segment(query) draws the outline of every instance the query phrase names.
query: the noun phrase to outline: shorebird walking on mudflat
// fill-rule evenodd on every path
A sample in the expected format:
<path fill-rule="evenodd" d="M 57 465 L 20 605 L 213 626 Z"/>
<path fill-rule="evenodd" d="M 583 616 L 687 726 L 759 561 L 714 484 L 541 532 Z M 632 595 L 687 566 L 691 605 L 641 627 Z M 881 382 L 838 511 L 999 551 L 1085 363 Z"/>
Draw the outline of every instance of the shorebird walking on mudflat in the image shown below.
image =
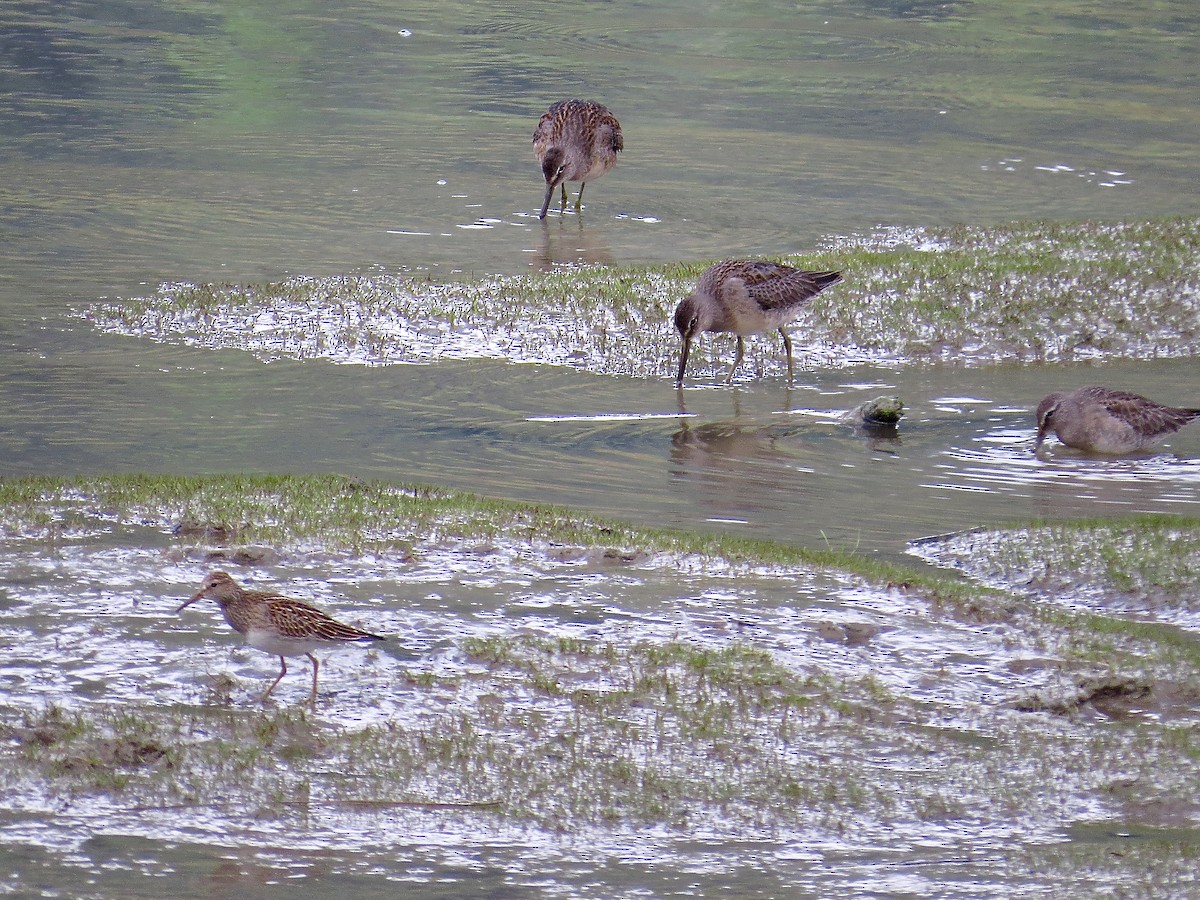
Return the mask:
<path fill-rule="evenodd" d="M 702 332 L 731 332 L 737 335 L 736 357 L 725 383 L 730 383 L 744 355 L 744 335 L 779 330 L 786 354 L 789 382 L 795 377 L 791 342 L 785 329 L 818 293 L 843 280 L 839 271 L 804 271 L 768 260 L 725 260 L 709 268 L 701 276 L 694 292 L 677 306 L 673 321 L 683 341 L 676 383 L 681 384 L 685 373 L 692 341 Z"/>
<path fill-rule="evenodd" d="M 177 608 L 176 612 L 203 598 L 213 599 L 218 603 L 229 625 L 244 636 L 250 646 L 280 657 L 281 672 L 263 695 L 264 702 L 287 672 L 285 656 L 307 656 L 313 665 L 312 686 L 308 704 L 315 709 L 319 663 L 311 650 L 352 642 L 386 640 L 382 637 L 339 622 L 310 604 L 272 592 L 243 589 L 225 571 L 214 571 L 206 577 L 199 591 Z"/>
<path fill-rule="evenodd" d="M 1169 436 L 1200 417 L 1200 409 L 1163 406 L 1138 394 L 1096 386 L 1085 386 L 1071 392 L 1052 392 L 1040 402 L 1037 409 L 1037 432 L 1034 453 L 1039 451 L 1048 432 L 1052 430 L 1064 445 L 1093 453 L 1122 454 L 1140 451 Z"/>
<path fill-rule="evenodd" d="M 546 185 L 546 193 L 538 219 L 545 218 L 556 187 L 562 187 L 561 208 L 565 210 L 567 199 L 566 182 L 581 182 L 575 206 L 577 213 L 581 208 L 581 201 L 586 183 L 598 179 L 614 167 L 617 153 L 624 149 L 621 125 L 605 106 L 594 101 L 566 100 L 553 104 L 541 117 L 533 135 L 533 149 L 541 165 Z"/>

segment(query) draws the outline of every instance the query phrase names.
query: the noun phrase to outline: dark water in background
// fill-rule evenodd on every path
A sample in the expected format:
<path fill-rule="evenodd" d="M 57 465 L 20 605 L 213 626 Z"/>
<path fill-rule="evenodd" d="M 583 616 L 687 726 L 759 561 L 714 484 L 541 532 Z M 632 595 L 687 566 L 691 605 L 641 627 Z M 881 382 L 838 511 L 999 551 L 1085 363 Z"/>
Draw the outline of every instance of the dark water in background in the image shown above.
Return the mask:
<path fill-rule="evenodd" d="M 7 61 L 0 110 L 5 185 L 3 268 L 14 305 L 56 310 L 64 299 L 134 291 L 139 281 L 178 278 L 247 280 L 293 271 L 320 274 L 369 267 L 514 272 L 552 257 L 622 262 L 803 250 L 823 236 L 888 224 L 983 223 L 1018 218 L 1142 217 L 1193 211 L 1197 129 L 1195 13 L 1185 1 L 1142 10 L 1106 3 L 1087 19 L 1019 3 L 997 11 L 984 4 L 721 5 L 549 3 L 487 5 L 448 2 L 410 5 L 298 3 L 10 5 L 1 13 Z M 537 116 L 553 99 L 576 95 L 600 97 L 621 117 L 628 141 L 617 174 L 596 185 L 584 221 L 551 222 L 544 233 L 530 220 L 542 193 L 528 141 Z"/>
<path fill-rule="evenodd" d="M 1085 19 L 1017 3 L 1000 12 L 982 4 L 655 6 L 632 11 L 619 4 L 357 4 L 330 13 L 324 4 L 73 4 L 9 6 L 0 14 L 7 65 L 0 105 L 0 341 L 0 457 L 5 474 L 124 471 L 323 470 L 442 483 L 492 494 L 575 504 L 634 519 L 688 525 L 713 519 L 787 538 L 898 552 L 906 539 L 936 529 L 1079 506 L 1070 496 L 1045 502 L 1046 477 L 1017 451 L 1037 398 L 1050 388 L 1102 379 L 1183 403 L 1191 362 L 1058 371 L 1030 369 L 809 372 L 790 395 L 778 382 L 727 391 L 688 391 L 689 434 L 679 420 L 531 423 L 529 417 L 677 411 L 671 386 L 483 362 L 365 370 L 154 346 L 99 334 L 66 315 L 100 297 L 142 294 L 162 279 L 248 280 L 349 271 L 515 272 L 565 259 L 620 263 L 806 250 L 825 237 L 885 224 L 1133 217 L 1194 212 L 1196 13 L 1184 2 L 1139 11 L 1111 4 Z M 628 145 L 616 171 L 591 188 L 583 216 L 535 221 L 541 188 L 528 137 L 546 103 L 567 95 L 602 97 L 623 121 Z M 781 412 L 847 406 L 895 390 L 911 409 L 899 444 L 880 451 L 846 431 Z M 1118 503 L 1149 510 L 1197 500 L 1195 469 L 1179 464 L 1148 486 L 1116 469 Z M 1186 457 L 1197 438 L 1182 436 L 1172 446 Z M 731 427 L 740 439 L 705 443 Z"/>
<path fill-rule="evenodd" d="M 1196 215 L 1198 15 L 1191 1 L 1050 8 L 1038 3 L 687 4 L 475 3 L 97 3 L 2 5 L 0 13 L 0 474 L 331 470 L 377 478 L 425 481 L 506 497 L 564 503 L 638 521 L 712 528 L 899 556 L 910 538 L 1001 520 L 1128 511 L 1196 511 L 1200 495 L 1200 430 L 1182 433 L 1159 455 L 1107 462 L 1030 456 L 1031 408 L 1045 391 L 1099 380 L 1179 403 L 1196 400 L 1192 360 L 1089 367 L 807 371 L 790 392 L 779 382 L 685 391 L 686 419 L 673 385 L 482 361 L 365 368 L 170 347 L 96 333 L 70 314 L 99 298 L 146 293 L 161 280 L 242 281 L 371 270 L 487 274 L 573 261 L 621 263 L 805 251 L 825 237 L 893 225 Z M 528 143 L 539 112 L 567 95 L 603 99 L 623 121 L 627 148 L 614 172 L 589 189 L 583 216 L 535 220 L 543 189 Z M 894 392 L 910 407 L 897 442 L 877 442 L 821 414 Z M 151 851 L 112 846 L 87 849 L 96 867 L 57 883 L 92 891 L 108 854 L 121 865 Z M 42 851 L 12 850 L 5 863 L 36 884 Z M 757 870 L 741 873 L 746 891 L 780 889 Z M 208 852 L 182 852 L 188 867 Z"/>

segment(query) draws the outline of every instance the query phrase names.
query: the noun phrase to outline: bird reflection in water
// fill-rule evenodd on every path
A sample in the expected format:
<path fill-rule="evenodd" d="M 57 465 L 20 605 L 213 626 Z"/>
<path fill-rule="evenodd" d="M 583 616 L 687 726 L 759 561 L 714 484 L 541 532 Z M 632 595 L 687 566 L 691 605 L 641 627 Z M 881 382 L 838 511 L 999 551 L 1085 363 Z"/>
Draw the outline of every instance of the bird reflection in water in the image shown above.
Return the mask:
<path fill-rule="evenodd" d="M 533 256 L 533 267 L 542 271 L 553 269 L 557 266 L 587 264 L 614 266 L 617 261 L 604 237 L 605 231 L 586 228 L 581 217 L 568 219 L 544 220 L 539 230 L 538 245 Z"/>
<path fill-rule="evenodd" d="M 710 518 L 761 520 L 761 511 L 794 508 L 796 495 L 806 490 L 812 476 L 829 456 L 828 440 L 836 439 L 837 432 L 827 428 L 813 428 L 809 421 L 791 416 L 764 423 L 760 417 L 742 415 L 739 393 L 733 392 L 733 418 L 696 425 L 686 409 L 682 390 L 678 392 L 680 422 L 671 439 L 670 468 L 672 478 L 693 482 L 687 493 L 700 497 L 713 512 Z M 861 408 L 823 418 L 823 423 L 845 423 L 861 436 L 869 450 L 896 454 L 901 441 L 896 422 L 872 421 Z M 790 389 L 781 413 L 792 413 Z"/>

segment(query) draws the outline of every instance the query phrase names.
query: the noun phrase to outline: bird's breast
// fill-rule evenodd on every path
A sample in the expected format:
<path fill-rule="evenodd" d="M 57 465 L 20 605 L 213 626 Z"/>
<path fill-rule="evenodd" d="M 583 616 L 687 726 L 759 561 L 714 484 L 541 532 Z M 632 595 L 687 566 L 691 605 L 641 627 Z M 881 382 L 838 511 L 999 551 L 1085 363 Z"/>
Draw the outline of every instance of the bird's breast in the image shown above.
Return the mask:
<path fill-rule="evenodd" d="M 283 635 L 274 630 L 256 627 L 251 627 L 245 633 L 246 642 L 256 649 L 278 656 L 301 656 L 327 643 L 319 639 L 311 638 L 296 638 Z"/>
<path fill-rule="evenodd" d="M 567 180 L 586 182 L 597 179 L 609 171 L 613 166 L 615 158 L 611 156 L 600 155 L 594 157 L 590 160 L 585 160 Z"/>

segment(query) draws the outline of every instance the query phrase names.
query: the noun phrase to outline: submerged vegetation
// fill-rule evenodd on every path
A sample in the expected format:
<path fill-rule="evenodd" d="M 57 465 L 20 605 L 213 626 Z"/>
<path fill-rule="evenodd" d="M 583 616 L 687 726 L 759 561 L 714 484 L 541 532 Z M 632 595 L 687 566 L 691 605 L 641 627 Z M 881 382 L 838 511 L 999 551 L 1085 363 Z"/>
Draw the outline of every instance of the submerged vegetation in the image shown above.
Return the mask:
<path fill-rule="evenodd" d="M 897 364 L 934 360 L 969 364 L 1192 356 L 1200 353 L 1200 219 L 1177 219 L 1129 224 L 1073 224 L 1024 223 L 988 228 L 885 229 L 865 236 L 835 240 L 819 254 L 786 257 L 787 262 L 804 267 L 842 269 L 846 283 L 818 297 L 795 331 L 796 352 L 829 367 L 868 361 Z M 591 372 L 654 378 L 669 376 L 678 341 L 670 320 L 673 307 L 689 292 L 707 262 L 619 268 L 563 267 L 524 275 L 447 283 L 387 274 L 324 278 L 299 277 L 263 285 L 163 284 L 154 295 L 92 306 L 84 315 L 104 330 L 199 346 L 240 348 L 267 356 L 315 357 L 362 364 L 422 363 L 442 358 L 482 357 L 568 366 Z M 781 366 L 774 353 L 764 353 L 759 368 Z M 710 372 L 720 369 L 718 349 L 705 362 Z"/>
<path fill-rule="evenodd" d="M 735 642 L 717 651 L 680 642 L 613 644 L 516 636 L 467 640 L 468 679 L 432 679 L 423 689 L 449 691 L 458 698 L 450 710 L 385 724 L 333 727 L 301 710 L 99 706 L 72 712 L 57 706 L 0 714 L 0 732 L 7 738 L 0 766 L 9 785 L 40 779 L 59 797 L 115 792 L 142 811 L 218 810 L 230 818 L 283 819 L 316 810 L 388 813 L 398 808 L 471 809 L 549 828 L 660 823 L 709 832 L 742 828 L 814 828 L 830 833 L 885 828 L 897 821 L 940 821 L 953 833 L 986 823 L 1019 831 L 1077 815 L 1118 785 L 1138 782 L 1138 804 L 1170 804 L 1173 817 L 1192 809 L 1174 796 L 1191 782 L 1200 753 L 1194 729 L 1147 726 L 1137 731 L 1048 723 L 1001 707 L 965 709 L 954 726 L 924 724 L 930 712 L 912 698 L 895 695 L 868 675 L 849 681 L 790 670 L 762 651 Z M 1124 714 L 1111 686 L 1060 706 L 1015 704 L 1013 708 L 1090 719 L 1098 708 L 1117 718 Z M 1045 770 L 1063 765 L 1052 791 L 1046 791 Z M 864 752 L 882 761 L 868 769 L 853 763 Z M 1135 813 L 1131 818 L 1153 825 L 1154 818 Z"/>
<path fill-rule="evenodd" d="M 711 535 L 639 529 L 554 508 L 497 501 L 427 487 L 375 484 L 334 476 L 122 477 L 0 480 L 0 551 L 58 565 L 51 603 L 70 653 L 90 646 L 78 632 L 111 630 L 114 597 L 89 616 L 79 595 L 63 596 L 62 557 L 107 553 L 114 541 L 159 548 L 159 559 L 201 559 L 236 548 L 266 547 L 284 569 L 298 550 L 344 557 L 351 570 L 372 554 L 407 560 L 433 546 L 470 556 L 473 543 L 516 547 L 521 563 L 515 586 L 492 590 L 496 603 L 567 560 L 577 561 L 590 583 L 628 581 L 639 571 L 670 570 L 667 590 L 696 591 L 686 577 L 722 576 L 704 614 L 731 628 L 687 628 L 685 618 L 653 629 L 654 613 L 571 629 L 541 606 L 518 625 L 502 617 L 468 630 L 469 615 L 440 606 L 431 616 L 457 616 L 441 655 L 393 656 L 398 647 L 370 651 L 366 687 L 350 688 L 343 668 L 313 714 L 301 706 L 260 706 L 222 664 L 190 679 L 192 702 L 140 675 L 126 701 L 62 691 L 51 703 L 12 690 L 0 698 L 0 777 L 8 787 L 0 812 L 32 817 L 49 808 L 97 806 L 100 819 L 122 810 L 121 830 L 187 841 L 191 829 L 216 827 L 223 840 L 257 834 L 265 823 L 302 826 L 315 840 L 370 844 L 405 815 L 415 829 L 461 827 L 472 833 L 507 822 L 552 833 L 590 828 L 632 833 L 648 825 L 698 838 L 762 839 L 794 834 L 904 851 L 936 837 L 940 846 L 969 842 L 982 831 L 1027 845 L 1059 840 L 1065 827 L 1108 820 L 1125 829 L 1193 828 L 1200 809 L 1192 788 L 1200 771 L 1200 681 L 1195 640 L 1108 614 L 1040 603 L 1011 581 L 1001 589 L 836 554 Z M 1046 543 L 1086 547 L 1109 565 L 1091 570 L 1085 552 L 1064 549 L 1054 566 L 1075 565 L 1114 591 L 1141 577 L 1187 594 L 1200 522 L 1164 520 L 1096 523 L 1042 535 L 1042 526 L 1005 536 L 1002 553 L 1017 567 L 1023 535 L 1031 557 L 1044 557 Z M 894 598 L 884 621 L 797 619 L 795 607 L 828 605 L 831 599 L 787 590 L 779 608 L 733 626 L 740 613 L 720 599 L 732 584 L 779 582 L 817 568 L 854 572 L 847 610 Z M 160 670 L 171 653 L 193 657 L 196 646 L 162 628 L 161 614 L 142 606 L 136 620 L 120 620 L 121 639 Z M 4 595 L 10 628 L 35 656 L 33 601 L 19 584 Z M 908 618 L 922 623 L 911 637 L 899 637 Z M 1137 565 L 1123 551 L 1156 560 Z M 160 585 L 152 564 L 141 577 Z M 375 615 L 412 615 L 378 606 Z"/>
<path fill-rule="evenodd" d="M 980 582 L 1041 599 L 1067 598 L 1100 609 L 1183 622 L 1193 619 L 1200 604 L 1200 518 L 1181 516 L 1145 515 L 1114 520 L 1079 520 L 1046 522 L 1004 529 L 982 529 L 918 541 L 914 552 L 934 563 L 959 570 Z"/>
<path fill-rule="evenodd" d="M 16 751 L 0 757 L 0 769 L 14 779 L 27 768 L 66 792 L 125 791 L 141 806 L 232 806 L 254 815 L 282 816 L 295 805 L 385 808 L 412 805 L 475 807 L 557 828 L 568 823 L 687 823 L 693 816 L 708 819 L 710 806 L 749 822 L 766 814 L 796 821 L 851 815 L 854 807 L 898 803 L 851 776 L 828 782 L 830 763 L 815 758 L 797 766 L 790 749 L 802 741 L 823 743 L 866 727 L 886 729 L 895 700 L 865 678 L 859 685 L 795 673 L 773 662 L 768 654 L 736 643 L 717 651 L 680 643 L 616 645 L 517 637 L 467 640 L 472 682 L 483 683 L 455 712 L 412 723 L 335 729 L 310 719 L 301 711 L 147 708 L 134 711 L 105 707 L 73 713 L 56 706 L 27 712 L 4 728 Z"/>
<path fill-rule="evenodd" d="M 942 722 L 918 700 L 891 692 L 868 674 L 848 681 L 789 669 L 761 650 L 736 642 L 715 650 L 683 642 L 615 644 L 517 635 L 465 641 L 467 674 L 384 688 L 453 696 L 451 707 L 369 726 L 330 725 L 296 709 L 157 706 L 0 710 L 0 772 L 11 787 L 38 781 L 60 800 L 110 793 L 142 814 L 170 814 L 160 829 L 190 812 L 234 821 L 293 820 L 296 816 L 393 815 L 398 809 L 454 810 L 536 824 L 549 830 L 657 824 L 704 834 L 804 828 L 831 835 L 889 833 L 901 823 L 936 825 L 950 837 L 983 828 L 1049 838 L 1060 823 L 1093 814 L 1097 807 L 1150 826 L 1187 818 L 1196 808 L 1186 797 L 1200 756 L 1195 729 L 1164 722 L 1135 729 L 1094 727 L 1095 716 L 1125 718 L 1119 687 L 1068 686 L 1069 702 L 1034 698 L 1006 707 L 975 705 Z M 1128 693 L 1136 704 L 1152 692 L 1147 689 Z M 1200 696 L 1193 687 L 1189 719 Z"/>
<path fill-rule="evenodd" d="M 85 552 L 100 537 L 160 547 L 165 560 L 284 568 L 317 554 L 345 558 L 344 572 L 375 556 L 405 565 L 436 553 L 487 556 L 500 547 L 521 566 L 513 582 L 612 583 L 652 570 L 724 579 L 719 589 L 696 600 L 727 629 L 648 628 L 649 612 L 625 627 L 564 628 L 571 619 L 628 615 L 608 598 L 529 616 L 517 627 L 468 628 L 465 616 L 443 631 L 444 655 L 399 662 L 384 649 L 369 664 L 373 686 L 345 702 L 391 710 L 372 716 L 257 706 L 219 662 L 185 682 L 193 701 L 61 702 L 38 707 L 9 694 L 0 704 L 0 778 L 13 787 L 10 811 L 99 797 L 133 811 L 160 838 L 215 819 L 222 834 L 248 833 L 264 821 L 305 823 L 334 835 L 402 815 L 466 817 L 468 830 L 504 821 L 552 831 L 657 828 L 742 840 L 798 832 L 870 847 L 956 846 L 985 831 L 1028 846 L 1061 839 L 1064 829 L 1098 821 L 1140 830 L 1179 829 L 1193 845 L 1200 808 L 1192 790 L 1200 773 L 1200 650 L 1192 626 L 1200 520 L 1174 518 L 1036 525 L 929 539 L 914 550 L 971 580 L 838 552 L 707 533 L 639 528 L 551 506 L 521 504 L 420 485 L 373 483 L 337 476 L 130 477 L 0 480 L 0 547 L 30 553 Z M 848 283 L 814 301 L 795 342 L 826 365 L 867 360 L 981 362 L 1196 355 L 1200 350 L 1200 222 L 879 231 L 789 263 L 845 270 Z M 644 377 L 668 377 L 678 348 L 669 313 L 704 268 L 705 264 L 617 269 L 586 267 L 446 284 L 388 275 L 293 280 L 269 285 L 165 285 L 153 296 L 89 309 L 98 327 L 160 340 L 367 364 L 416 363 L 448 356 L 484 356 Z M 852 586 L 853 599 L 823 600 L 847 618 L 806 618 L 792 610 L 823 601 L 788 597 L 776 617 L 745 624 L 725 599 L 730 584 L 750 576 Z M 883 397 L 868 421 L 895 424 L 904 405 Z M 885 616 L 869 617 L 877 597 L 891 598 Z M 772 347 L 757 368 L 782 365 Z"/>
<path fill-rule="evenodd" d="M 267 546 L 275 550 L 316 545 L 330 551 L 409 554 L 416 548 L 454 540 L 509 539 L 563 557 L 565 548 L 578 548 L 600 560 L 631 561 L 657 554 L 693 558 L 697 566 L 757 565 L 845 570 L 877 582 L 923 588 L 947 603 L 978 604 L 981 592 L 951 578 L 940 578 L 836 549 L 809 549 L 765 540 L 668 529 L 641 528 L 556 507 L 499 500 L 432 486 L 369 482 L 337 475 L 297 475 L 158 476 L 124 475 L 104 477 L 0 479 L 0 536 L 56 543 L 91 535 L 99 523 L 149 528 L 184 541 L 230 548 Z"/>

